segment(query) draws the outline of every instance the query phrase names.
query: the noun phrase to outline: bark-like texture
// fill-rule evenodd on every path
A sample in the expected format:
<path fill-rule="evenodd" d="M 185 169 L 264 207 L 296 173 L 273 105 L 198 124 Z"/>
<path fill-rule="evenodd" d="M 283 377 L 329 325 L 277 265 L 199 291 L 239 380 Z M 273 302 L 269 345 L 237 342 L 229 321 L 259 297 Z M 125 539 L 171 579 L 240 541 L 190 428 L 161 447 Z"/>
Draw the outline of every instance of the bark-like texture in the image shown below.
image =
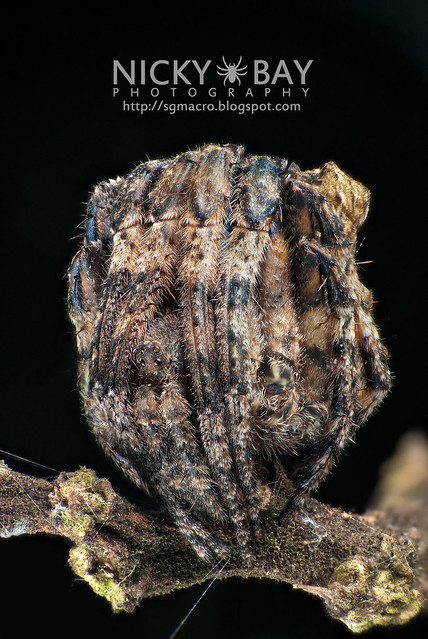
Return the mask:
<path fill-rule="evenodd" d="M 372 316 L 374 298 L 358 276 L 357 233 L 368 214 L 370 191 L 331 162 L 305 172 L 287 159 L 247 154 L 242 146 L 209 144 L 167 159 L 142 163 L 127 176 L 97 185 L 88 203 L 81 244 L 69 267 L 69 315 L 75 329 L 79 363 L 79 383 L 85 412 L 97 442 L 134 484 L 147 487 L 203 561 L 215 563 L 227 556 L 227 550 L 205 523 L 223 521 L 223 527 L 233 527 L 237 548 L 249 560 L 264 506 L 276 488 L 271 465 L 280 460 L 294 484 L 294 493 L 280 519 L 294 512 L 324 480 L 357 430 L 386 396 L 391 386 L 387 353 Z"/>
<path fill-rule="evenodd" d="M 402 441 L 395 458 L 388 463 L 373 502 L 373 508 L 363 516 L 352 515 L 310 499 L 304 512 L 284 527 L 278 526 L 275 517 L 284 503 L 275 503 L 264 513 L 262 525 L 263 535 L 257 557 L 251 566 L 243 565 L 238 558 L 232 558 L 225 566 L 219 565 L 212 569 L 198 559 L 186 541 L 161 514 L 143 512 L 113 491 L 109 480 L 97 478 L 93 471 L 83 468 L 73 473 L 62 473 L 52 482 L 15 472 L 3 464 L 0 468 L 0 520 L 3 536 L 39 533 L 48 533 L 66 537 L 72 542 L 69 561 L 75 573 L 87 581 L 94 591 L 108 600 L 114 610 L 132 611 L 144 597 L 157 596 L 204 581 L 221 569 L 220 579 L 234 576 L 266 578 L 286 582 L 322 598 L 330 615 L 342 621 L 354 632 L 360 632 L 377 625 L 385 626 L 406 623 L 423 609 L 428 581 L 427 555 L 427 527 L 428 443 L 423 435 L 413 434 Z"/>

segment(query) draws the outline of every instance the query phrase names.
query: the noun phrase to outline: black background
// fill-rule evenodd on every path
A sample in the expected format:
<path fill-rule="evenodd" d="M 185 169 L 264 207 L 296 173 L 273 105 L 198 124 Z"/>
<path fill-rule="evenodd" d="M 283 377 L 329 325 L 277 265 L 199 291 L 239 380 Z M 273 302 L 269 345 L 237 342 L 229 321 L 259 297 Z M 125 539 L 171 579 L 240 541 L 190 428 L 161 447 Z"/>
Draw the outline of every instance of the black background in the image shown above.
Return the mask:
<path fill-rule="evenodd" d="M 390 353 L 395 387 L 382 407 L 363 430 L 318 495 L 333 505 L 362 512 L 369 498 L 382 463 L 393 451 L 402 432 L 426 426 L 426 145 L 427 14 L 425 1 L 383 0 L 375 3 L 353 1 L 318 3 L 265 3 L 248 7 L 243 3 L 175 6 L 173 15 L 167 4 L 123 3 L 112 8 L 78 8 L 75 4 L 27 9 L 17 5 L 3 24 L 3 115 L 2 300 L 2 409 L 1 448 L 59 470 L 72 470 L 83 464 L 110 478 L 122 492 L 140 498 L 98 450 L 83 419 L 75 382 L 76 360 L 73 335 L 66 316 L 66 268 L 77 247 L 76 233 L 91 189 L 100 180 L 125 174 L 143 160 L 177 153 L 209 141 L 243 143 L 249 152 L 286 157 L 308 170 L 330 160 L 372 189 L 372 208 L 361 234 L 360 261 L 374 260 L 362 268 L 362 280 L 375 291 L 377 320 Z M 54 538 L 12 538 L 0 544 L 3 591 L 0 600 L 0 637 L 24 636 L 31 631 L 49 637 L 78 632 L 81 637 L 122 635 L 166 639 L 200 594 L 203 587 L 144 602 L 133 615 L 112 615 L 107 604 L 72 574 L 67 564 L 68 545 Z M 185 114 L 123 113 L 118 99 L 112 99 L 112 60 L 209 59 L 220 64 L 223 55 L 227 61 L 264 59 L 275 65 L 281 59 L 315 60 L 307 75 L 309 92 L 300 112 L 241 116 L 236 113 Z M 259 639 L 351 636 L 346 628 L 326 617 L 321 603 L 290 588 L 268 582 L 233 580 L 214 584 L 180 633 L 179 638 L 204 637 Z M 404 628 L 371 631 L 368 637 L 421 637 L 425 621 L 419 618 Z M 47 476 L 49 472 L 7 457 L 7 463 L 20 471 Z"/>

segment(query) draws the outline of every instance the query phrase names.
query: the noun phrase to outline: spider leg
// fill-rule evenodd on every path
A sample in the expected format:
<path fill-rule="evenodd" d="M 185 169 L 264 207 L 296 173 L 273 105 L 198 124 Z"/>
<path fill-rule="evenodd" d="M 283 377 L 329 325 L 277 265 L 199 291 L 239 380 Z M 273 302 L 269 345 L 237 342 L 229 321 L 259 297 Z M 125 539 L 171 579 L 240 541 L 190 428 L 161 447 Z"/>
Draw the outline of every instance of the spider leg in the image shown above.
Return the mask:
<path fill-rule="evenodd" d="M 199 447 L 189 420 L 190 408 L 176 379 L 178 373 L 182 371 L 182 358 L 180 320 L 176 313 L 171 313 L 152 322 L 143 342 L 135 351 L 135 363 L 140 377 L 131 396 L 125 389 L 110 389 L 106 393 L 99 382 L 84 396 L 87 412 L 90 418 L 95 435 L 105 450 L 132 481 L 157 497 L 172 517 L 179 530 L 183 533 L 201 558 L 211 561 L 230 552 L 226 545 L 207 532 L 197 519 L 212 519 L 215 512 L 220 520 L 222 512 L 216 488 L 210 478 L 209 470 L 204 461 L 203 453 Z"/>
<path fill-rule="evenodd" d="M 165 473 L 169 472 L 172 486 L 172 479 L 176 477 L 174 492 L 183 502 L 187 500 L 188 506 L 194 513 L 199 513 L 201 519 L 225 519 L 216 486 L 209 479 L 209 471 L 202 449 L 190 420 L 191 406 L 185 398 L 185 392 L 180 379 L 184 372 L 181 318 L 177 312 L 170 312 L 152 322 L 141 345 L 135 351 L 135 361 L 139 376 L 138 385 L 151 386 L 159 398 L 158 413 L 163 430 L 169 437 L 168 453 L 171 458 L 170 463 L 165 466 Z"/>
<path fill-rule="evenodd" d="M 271 233 L 271 242 L 262 266 L 260 285 L 260 305 L 263 310 L 263 321 L 262 330 L 265 349 L 262 363 L 259 370 L 259 378 L 264 391 L 259 410 L 263 432 L 259 432 L 263 447 L 268 453 L 278 450 L 294 452 L 297 441 L 301 438 L 302 427 L 299 412 L 298 374 L 300 359 L 300 330 L 294 300 L 295 293 L 292 283 L 292 257 L 288 243 L 281 229 Z"/>
<path fill-rule="evenodd" d="M 105 301 L 100 329 L 98 360 L 94 369 L 94 377 L 102 380 L 106 388 L 115 386 L 119 387 L 128 383 L 133 351 L 137 345 L 143 338 L 146 329 L 171 285 L 171 273 L 176 263 L 178 220 L 183 189 L 186 185 L 186 177 L 193 163 L 185 157 L 179 157 L 164 169 L 150 195 L 149 209 L 148 213 L 140 212 L 140 222 L 128 228 L 119 228 L 114 237 L 114 248 L 108 276 L 108 295 Z M 165 198 L 163 191 L 171 194 Z"/>
<path fill-rule="evenodd" d="M 257 300 L 257 285 L 266 251 L 270 244 L 270 230 L 273 217 L 279 207 L 279 166 L 267 158 L 259 157 L 248 162 L 237 182 L 235 189 L 236 198 L 232 218 L 232 229 L 228 237 L 220 268 L 219 291 L 218 341 L 222 375 L 224 380 L 227 421 L 230 425 L 230 443 L 238 480 L 255 534 L 258 534 L 258 518 L 260 507 L 254 466 L 253 427 L 254 399 L 260 394 L 257 384 L 258 370 L 263 358 L 263 341 L 261 329 L 261 317 Z"/>
<path fill-rule="evenodd" d="M 357 301 L 354 308 L 355 324 L 355 354 L 359 371 L 359 379 L 362 380 L 357 393 L 357 401 L 354 418 L 354 430 L 363 422 L 383 399 L 391 386 L 391 378 L 387 362 L 388 352 L 380 340 L 377 328 L 372 318 L 373 301 L 371 292 L 359 281 L 354 259 L 351 260 L 352 267 L 346 273 L 350 288 L 354 291 Z M 358 230 L 366 218 L 369 209 L 370 193 L 365 186 L 349 177 L 332 162 L 328 162 L 319 169 L 307 173 L 312 175 L 312 180 L 324 197 L 333 202 L 337 213 L 343 225 L 352 255 L 356 253 L 357 235 Z"/>
<path fill-rule="evenodd" d="M 182 213 L 183 243 L 186 248 L 181 260 L 179 270 L 179 290 L 183 321 L 184 348 L 189 364 L 195 408 L 198 418 L 201 440 L 212 475 L 218 486 L 239 544 L 245 554 L 249 541 L 233 476 L 233 469 L 227 430 L 225 424 L 219 384 L 219 371 L 215 330 L 215 288 L 219 256 L 224 233 L 224 219 L 230 196 L 230 168 L 241 152 L 241 148 L 208 146 L 204 150 L 192 176 L 192 188 Z"/>
<path fill-rule="evenodd" d="M 357 407 L 355 420 L 357 424 L 364 422 L 389 391 L 391 386 L 391 377 L 387 363 L 388 353 L 381 341 L 376 327 L 371 319 L 372 298 L 370 292 L 361 285 L 362 295 L 355 309 L 356 338 L 362 362 L 363 372 L 361 377 L 364 381 L 357 394 Z"/>
<path fill-rule="evenodd" d="M 78 351 L 80 355 L 79 374 L 79 384 L 86 386 L 89 368 L 89 363 L 96 335 L 96 327 L 101 315 L 101 306 L 102 287 L 106 274 L 106 263 L 111 247 L 111 221 L 113 214 L 113 205 L 123 180 L 119 178 L 114 181 L 104 182 L 97 185 L 88 204 L 84 230 L 83 246 L 74 257 L 68 272 L 69 287 L 68 300 L 69 315 L 75 327 Z"/>
<path fill-rule="evenodd" d="M 169 447 L 170 465 L 166 470 L 170 476 L 169 484 L 172 491 L 183 503 L 187 503 L 188 507 L 199 519 L 224 520 L 224 513 L 219 497 L 217 488 L 210 479 L 210 471 L 203 457 L 195 436 L 194 430 L 189 418 L 191 410 L 188 404 L 183 397 L 183 390 L 177 382 L 172 380 L 166 383 L 159 399 L 159 407 L 158 411 L 163 428 L 168 435 L 170 443 Z"/>
<path fill-rule="evenodd" d="M 304 356 L 300 372 L 301 391 L 306 400 L 304 408 L 308 415 L 308 419 L 319 431 L 314 443 L 304 448 L 292 470 L 296 492 L 281 516 L 282 520 L 303 502 L 306 494 L 316 488 L 329 471 L 353 431 L 353 421 L 357 398 L 358 367 L 356 357 L 355 334 L 356 330 L 354 312 L 357 302 L 356 279 L 351 278 L 355 268 L 352 248 L 344 231 L 341 219 L 326 203 L 316 189 L 298 181 L 289 181 L 286 185 L 286 200 L 289 215 L 294 217 L 294 240 L 296 248 L 295 265 L 295 280 L 301 315 L 302 348 Z"/>
<path fill-rule="evenodd" d="M 149 487 L 156 492 L 176 521 L 178 528 L 187 536 L 201 556 L 210 554 L 207 548 L 214 548 L 212 556 L 225 554 L 225 547 L 205 531 L 187 512 L 193 508 L 197 513 L 205 503 L 210 512 L 221 516 L 221 508 L 201 453 L 195 446 L 189 421 L 181 415 L 171 416 L 172 400 L 179 414 L 180 398 L 177 388 L 172 388 L 172 381 L 158 400 L 153 391 L 144 387 L 134 390 L 129 382 L 136 377 L 127 370 L 123 383 L 105 388 L 100 369 L 91 388 L 82 388 L 83 399 L 97 439 L 106 451 L 137 485 Z M 168 225 L 177 225 L 177 199 L 183 187 L 182 183 L 177 184 L 177 168 L 166 186 L 168 171 L 161 187 L 173 195 L 166 201 L 157 197 L 156 189 L 152 192 L 151 211 L 154 222 L 151 228 L 147 222 L 148 215 L 137 209 L 135 200 L 142 197 L 141 176 L 136 176 L 136 189 L 126 189 L 126 200 L 121 202 L 116 190 L 116 226 L 114 256 L 110 264 L 109 277 L 115 277 L 115 268 L 125 263 L 130 271 L 138 270 L 138 254 L 152 229 L 158 223 L 155 233 L 168 241 L 175 229 L 168 229 Z M 120 278 L 115 280 L 122 295 L 108 298 L 101 313 L 99 299 L 95 305 L 93 297 L 96 286 L 88 287 L 90 257 L 93 262 L 101 240 L 97 240 L 97 246 L 91 246 L 92 253 L 87 257 L 86 246 L 75 259 L 69 275 L 73 278 L 72 297 L 72 309 L 96 307 L 101 337 L 98 361 L 117 362 L 111 352 L 115 336 L 121 335 L 125 340 L 130 331 L 121 317 L 131 292 L 142 296 L 145 303 L 153 290 L 141 291 L 130 276 L 122 279 L 128 286 L 120 288 Z M 174 452 L 170 442 L 171 433 L 165 430 L 165 421 L 176 434 L 181 428 L 181 449 Z M 180 481 L 182 489 L 170 484 L 180 461 L 186 472 Z M 133 343 L 126 351 L 128 369 L 135 367 Z M 180 497 L 193 494 L 193 503 L 183 506 Z M 86 235 L 91 238 L 94 224 L 91 220 Z M 104 271 L 97 284 L 101 288 L 105 275 Z M 112 228 L 111 215 L 104 226 Z M 147 279 L 153 276 L 153 270 L 148 269 Z M 82 271 L 81 264 L 83 257 L 87 260 Z M 191 165 L 185 161 L 185 174 Z M 164 245 L 154 247 L 162 253 Z M 153 311 L 146 318 L 146 328 Z M 159 224 L 165 229 L 159 234 Z M 99 187 L 93 198 L 98 197 Z M 165 467 L 164 459 L 170 460 Z M 139 334 L 135 341 L 143 337 Z"/>
<path fill-rule="evenodd" d="M 354 258 L 356 247 L 358 230 L 366 218 L 369 209 L 370 193 L 365 186 L 349 177 L 332 162 L 328 162 L 319 169 L 307 172 L 300 172 L 299 180 L 315 185 L 319 196 L 314 199 L 312 190 L 312 206 L 313 216 L 319 219 L 317 223 L 321 228 L 325 243 L 336 246 L 336 252 L 339 256 L 338 262 L 343 259 L 347 250 L 349 266 L 346 272 L 346 280 L 356 299 L 354 310 L 355 328 L 355 356 L 359 370 L 359 379 L 364 380 L 357 393 L 357 402 L 354 419 L 354 429 L 363 422 L 383 399 L 392 384 L 387 362 L 388 354 L 380 340 L 377 328 L 371 317 L 373 304 L 372 294 L 359 280 Z M 327 211 L 320 196 L 324 197 L 334 204 L 336 221 Z M 348 246 L 340 247 L 340 240 L 336 240 L 336 236 L 347 238 Z M 300 184 L 309 196 L 312 188 L 306 184 Z M 311 196 L 306 201 L 311 205 Z M 307 223 L 305 231 L 311 227 Z"/>
<path fill-rule="evenodd" d="M 110 251 L 113 255 L 112 259 L 106 260 L 103 286 L 108 292 L 98 305 L 100 310 L 100 317 L 97 323 L 97 340 L 101 348 L 94 351 L 93 356 L 92 369 L 97 370 L 97 378 L 105 378 L 110 372 L 108 349 L 116 323 L 117 315 L 123 303 L 124 295 L 128 288 L 131 277 L 130 273 L 135 257 L 135 246 L 144 228 L 144 212 L 142 208 L 142 201 L 147 193 L 152 182 L 152 171 L 148 169 L 137 173 L 122 181 L 121 188 L 117 191 L 113 209 L 115 218 L 110 220 L 112 232 Z M 129 241 L 134 250 L 130 251 L 128 247 Z"/>
<path fill-rule="evenodd" d="M 87 412 L 97 439 L 107 454 L 111 456 L 124 473 L 128 475 L 134 483 L 154 494 L 172 517 L 179 530 L 188 540 L 197 554 L 205 561 L 213 562 L 228 555 L 228 548 L 204 528 L 190 513 L 190 509 L 180 500 L 180 493 L 177 489 L 178 480 L 174 472 L 177 463 L 176 450 L 171 449 L 170 434 L 162 422 L 165 411 L 165 397 L 159 401 L 153 389 L 148 386 L 143 386 L 136 392 L 132 407 L 125 392 L 110 390 L 106 393 L 98 382 L 84 398 Z M 190 473 L 194 459 L 188 455 L 184 460 Z M 204 480 L 200 478 L 200 490 Z M 121 425 L 120 431 L 117 424 Z"/>
<path fill-rule="evenodd" d="M 158 400 L 152 388 L 142 387 L 138 390 L 134 403 L 135 423 L 138 429 L 138 441 L 144 472 L 150 472 L 150 484 L 173 518 L 176 525 L 181 532 L 189 541 L 196 553 L 204 560 L 211 561 L 228 555 L 230 551 L 225 544 L 214 538 L 198 521 L 198 515 L 202 511 L 206 515 L 206 507 L 212 507 L 210 514 L 219 510 L 216 492 L 209 476 L 209 470 L 204 464 L 201 454 L 197 447 L 188 417 L 189 409 L 176 382 L 167 382 Z M 194 508 L 195 516 L 190 513 Z"/>

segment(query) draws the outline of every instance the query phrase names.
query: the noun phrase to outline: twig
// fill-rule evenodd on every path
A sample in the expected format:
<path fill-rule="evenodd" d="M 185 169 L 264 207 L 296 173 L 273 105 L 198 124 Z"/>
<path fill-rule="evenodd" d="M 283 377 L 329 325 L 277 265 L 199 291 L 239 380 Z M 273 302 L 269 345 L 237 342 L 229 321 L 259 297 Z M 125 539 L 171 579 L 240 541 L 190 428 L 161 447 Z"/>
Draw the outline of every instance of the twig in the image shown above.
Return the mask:
<path fill-rule="evenodd" d="M 355 633 L 377 625 L 386 626 L 406 623 L 423 609 L 428 579 L 428 543 L 426 530 L 428 482 L 427 470 L 428 444 L 422 435 L 415 434 L 402 443 L 393 466 L 389 464 L 370 511 L 363 516 L 353 515 L 310 499 L 304 512 L 283 527 L 278 526 L 276 517 L 283 504 L 275 501 L 263 515 L 263 535 L 253 565 L 241 563 L 237 553 L 217 577 L 254 577 L 285 582 L 322 598 L 330 615 L 346 624 Z M 206 581 L 209 566 L 199 560 L 174 527 L 159 513 L 144 512 L 116 493 L 107 479 L 99 479 L 92 470 L 82 468 L 75 472 L 60 474 L 53 482 L 15 472 L 2 463 L 0 467 L 0 523 L 3 536 L 40 533 L 47 533 L 66 537 L 71 543 L 69 562 L 75 573 L 87 581 L 94 591 L 108 600 L 114 611 L 122 610 L 132 612 L 143 598 L 160 595 Z M 401 465 L 402 478 L 398 485 L 407 487 L 406 494 L 394 492 L 397 463 Z"/>

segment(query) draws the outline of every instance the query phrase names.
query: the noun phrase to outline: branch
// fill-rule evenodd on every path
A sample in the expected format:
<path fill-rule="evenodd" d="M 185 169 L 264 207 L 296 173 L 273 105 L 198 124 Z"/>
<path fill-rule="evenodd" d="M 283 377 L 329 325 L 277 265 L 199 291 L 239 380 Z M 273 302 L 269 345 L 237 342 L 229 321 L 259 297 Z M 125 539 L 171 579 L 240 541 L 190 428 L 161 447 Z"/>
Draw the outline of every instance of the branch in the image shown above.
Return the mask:
<path fill-rule="evenodd" d="M 415 433 L 402 440 L 396 455 L 386 468 L 371 509 L 363 516 L 350 514 L 310 499 L 304 512 L 283 527 L 278 526 L 275 518 L 290 493 L 290 487 L 285 477 L 281 500 L 273 503 L 263 516 L 263 535 L 255 562 L 250 566 L 243 564 L 236 555 L 224 566 L 211 567 L 200 561 L 174 527 L 159 512 L 145 513 L 116 493 L 107 479 L 99 479 L 92 470 L 82 468 L 75 472 L 62 473 L 53 481 L 32 477 L 13 471 L 4 464 L 0 465 L 0 522 L 3 536 L 46 533 L 67 537 L 72 543 L 69 558 L 70 565 L 76 574 L 87 581 L 94 591 L 108 600 L 114 610 L 132 612 L 143 598 L 160 595 L 200 583 L 218 573 L 221 579 L 235 576 L 265 578 L 287 583 L 322 598 L 329 614 L 344 623 L 354 632 L 360 632 L 377 625 L 386 626 L 406 623 L 423 609 L 428 580 L 427 490 L 428 480 L 428 442 L 423 435 Z M 217 534 L 224 536 L 224 532 L 213 530 Z"/>

